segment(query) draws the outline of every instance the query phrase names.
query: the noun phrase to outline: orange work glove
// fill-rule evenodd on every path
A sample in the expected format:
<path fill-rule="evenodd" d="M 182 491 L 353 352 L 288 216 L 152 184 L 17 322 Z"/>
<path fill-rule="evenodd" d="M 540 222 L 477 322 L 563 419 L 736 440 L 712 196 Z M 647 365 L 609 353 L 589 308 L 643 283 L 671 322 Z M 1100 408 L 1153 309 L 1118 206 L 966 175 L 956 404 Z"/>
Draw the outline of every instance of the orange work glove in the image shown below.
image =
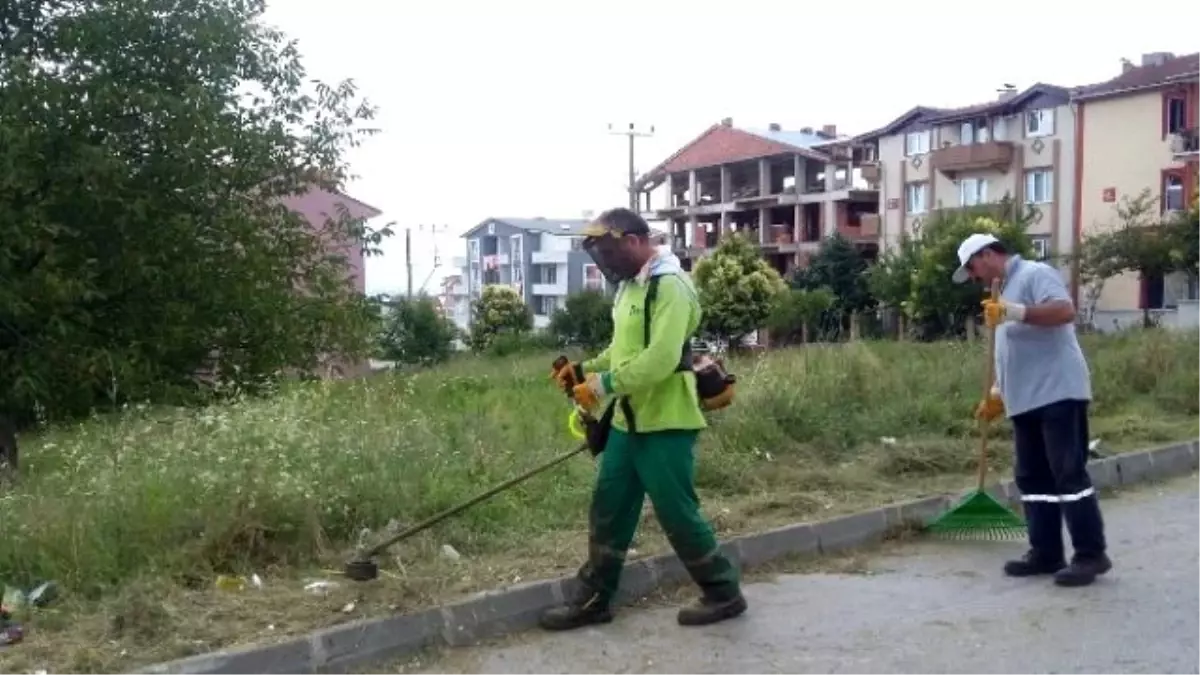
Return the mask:
<path fill-rule="evenodd" d="M 599 406 L 601 398 L 608 394 L 603 383 L 603 378 L 600 374 L 592 373 L 587 375 L 584 382 L 575 385 L 572 390 L 574 401 L 588 411 L 594 410 Z"/>
<path fill-rule="evenodd" d="M 1005 410 L 998 388 L 993 387 L 987 396 L 978 403 L 974 412 L 974 416 L 977 421 L 985 421 L 990 423 L 1003 415 Z"/>

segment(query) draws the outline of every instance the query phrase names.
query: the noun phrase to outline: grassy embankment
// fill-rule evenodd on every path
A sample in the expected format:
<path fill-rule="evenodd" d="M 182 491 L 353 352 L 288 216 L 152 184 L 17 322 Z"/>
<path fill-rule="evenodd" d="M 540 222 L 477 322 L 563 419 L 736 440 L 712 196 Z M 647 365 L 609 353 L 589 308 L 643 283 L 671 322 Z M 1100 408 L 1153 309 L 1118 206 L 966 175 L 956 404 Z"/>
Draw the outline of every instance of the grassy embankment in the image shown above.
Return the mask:
<path fill-rule="evenodd" d="M 0 651 L 0 671 L 112 671 L 238 643 L 264 641 L 361 616 L 416 609 L 475 590 L 572 571 L 585 551 L 586 507 L 594 464 L 582 456 L 397 547 L 380 581 L 354 586 L 345 581 L 321 596 L 303 590 L 306 581 L 331 578 L 364 526 L 377 530 L 393 519 L 408 525 L 571 447 L 565 428 L 566 402 L 547 381 L 548 356 L 496 361 L 465 359 L 435 371 L 291 388 L 273 399 L 182 413 L 138 410 L 51 431 L 23 442 L 26 477 L 16 489 L 0 497 L 0 580 L 23 585 L 54 578 L 65 590 L 60 601 L 26 616 L 27 642 Z M 736 406 L 716 415 L 700 449 L 697 481 L 705 507 L 723 536 L 842 513 L 875 504 L 968 486 L 975 448 L 969 413 L 980 392 L 983 351 L 981 343 L 904 344 L 882 342 L 787 350 L 734 364 L 741 382 Z M 1197 435 L 1198 334 L 1149 332 L 1115 337 L 1086 336 L 1096 394 L 1091 431 L 1110 453 Z M 221 592 L 212 583 L 217 573 L 259 574 L 265 587 Z M 635 545 L 638 555 L 665 550 L 665 540 L 649 520 Z M 999 425 L 995 469 L 1008 471 L 1008 425 Z M 441 554 L 444 543 L 462 553 L 459 561 Z"/>

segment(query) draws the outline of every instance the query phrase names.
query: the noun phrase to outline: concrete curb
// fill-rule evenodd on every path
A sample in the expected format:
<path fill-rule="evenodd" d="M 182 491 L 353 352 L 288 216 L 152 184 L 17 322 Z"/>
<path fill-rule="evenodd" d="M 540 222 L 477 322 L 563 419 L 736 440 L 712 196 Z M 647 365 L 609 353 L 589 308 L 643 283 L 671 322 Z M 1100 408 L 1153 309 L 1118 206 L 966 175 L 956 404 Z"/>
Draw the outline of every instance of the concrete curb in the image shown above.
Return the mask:
<path fill-rule="evenodd" d="M 300 673 L 353 671 L 356 665 L 402 657 L 434 645 L 464 646 L 486 638 L 534 627 L 539 612 L 557 603 L 572 592 L 577 581 L 569 577 L 527 583 L 478 594 L 466 600 L 414 614 L 363 620 L 317 631 L 307 636 L 274 645 L 236 648 L 149 666 L 138 673 Z M 894 504 L 825 521 L 790 525 L 759 533 L 735 537 L 723 543 L 722 548 L 743 567 L 753 567 L 789 555 L 834 552 L 880 541 L 895 527 L 926 523 L 953 505 L 958 497 L 951 494 Z M 1200 468 L 1200 441 L 1189 441 L 1089 462 L 1089 469 L 1097 488 L 1115 487 L 1185 474 Z M 622 575 L 622 603 L 645 595 L 657 587 L 687 581 L 687 572 L 671 553 L 630 562 Z M 1017 502 L 1019 496 L 1012 480 L 990 487 L 989 491 L 999 498 Z"/>

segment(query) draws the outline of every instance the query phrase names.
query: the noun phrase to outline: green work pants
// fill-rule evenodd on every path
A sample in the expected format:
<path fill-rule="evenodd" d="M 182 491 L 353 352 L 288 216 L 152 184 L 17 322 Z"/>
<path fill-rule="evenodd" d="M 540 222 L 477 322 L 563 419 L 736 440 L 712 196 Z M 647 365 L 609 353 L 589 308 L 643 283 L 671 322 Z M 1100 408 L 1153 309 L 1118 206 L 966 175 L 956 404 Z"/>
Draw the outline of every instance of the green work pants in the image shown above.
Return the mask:
<path fill-rule="evenodd" d="M 667 431 L 632 434 L 613 428 L 602 454 L 589 517 L 589 559 L 579 572 L 579 578 L 587 588 L 600 594 L 602 601 L 610 601 L 616 594 L 626 554 L 639 522 L 645 496 L 649 495 L 655 513 L 674 550 L 706 597 L 719 601 L 731 599 L 739 594 L 738 571 L 720 551 L 712 528 L 699 511 L 699 501 L 694 489 L 694 447 L 699 431 Z"/>

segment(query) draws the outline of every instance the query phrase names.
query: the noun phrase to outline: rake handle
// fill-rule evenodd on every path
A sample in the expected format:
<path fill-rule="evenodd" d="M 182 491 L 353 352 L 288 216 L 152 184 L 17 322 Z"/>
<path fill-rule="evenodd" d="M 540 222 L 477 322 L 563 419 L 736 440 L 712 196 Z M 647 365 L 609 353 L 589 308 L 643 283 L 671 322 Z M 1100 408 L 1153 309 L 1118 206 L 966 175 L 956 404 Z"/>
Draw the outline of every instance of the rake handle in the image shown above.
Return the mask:
<path fill-rule="evenodd" d="M 987 327 L 987 343 L 983 395 L 983 400 L 987 400 L 990 396 L 995 380 L 994 364 L 996 348 L 996 327 Z M 978 487 L 981 492 L 985 488 L 988 463 L 988 450 L 990 422 L 986 417 L 980 420 L 980 438 L 978 480 Z M 997 277 L 991 281 L 990 296 L 993 301 L 998 300 L 1000 295 L 1000 281 Z"/>

